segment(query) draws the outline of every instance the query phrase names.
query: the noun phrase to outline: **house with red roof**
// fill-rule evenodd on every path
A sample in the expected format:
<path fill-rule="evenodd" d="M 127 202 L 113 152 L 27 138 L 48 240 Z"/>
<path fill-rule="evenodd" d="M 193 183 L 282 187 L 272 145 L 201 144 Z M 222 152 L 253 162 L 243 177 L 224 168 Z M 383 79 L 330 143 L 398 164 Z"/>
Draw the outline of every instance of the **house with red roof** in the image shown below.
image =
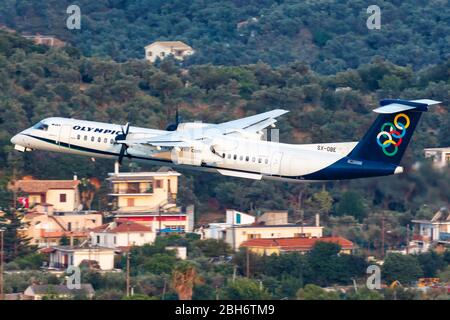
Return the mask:
<path fill-rule="evenodd" d="M 261 255 L 281 254 L 287 252 L 294 252 L 305 253 L 311 250 L 317 242 L 337 243 L 341 248 L 341 253 L 350 254 L 354 251 L 355 245 L 350 241 L 341 237 L 324 237 L 316 238 L 294 237 L 289 238 L 257 238 L 244 241 L 241 245 L 241 247 L 248 248 L 253 253 Z"/>
<path fill-rule="evenodd" d="M 80 182 L 75 176 L 73 180 L 46 180 L 24 179 L 16 181 L 10 184 L 10 189 L 15 192 L 18 198 L 26 198 L 28 206 L 32 207 L 38 204 L 47 204 L 51 205 L 51 210 L 59 212 L 69 212 L 78 210 L 80 205 L 80 194 L 78 188 Z"/>
<path fill-rule="evenodd" d="M 156 234 L 151 227 L 132 221 L 125 219 L 117 219 L 113 222 L 105 224 L 91 230 L 91 244 L 97 246 L 122 250 L 126 250 L 132 246 L 141 246 L 145 244 L 152 244 L 155 240 Z"/>

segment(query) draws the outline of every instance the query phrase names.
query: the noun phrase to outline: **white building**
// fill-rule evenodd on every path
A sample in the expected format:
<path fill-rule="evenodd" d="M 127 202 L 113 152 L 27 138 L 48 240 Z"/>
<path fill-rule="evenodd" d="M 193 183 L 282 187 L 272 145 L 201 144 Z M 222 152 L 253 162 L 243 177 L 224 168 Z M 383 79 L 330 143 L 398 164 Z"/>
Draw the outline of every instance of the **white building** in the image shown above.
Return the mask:
<path fill-rule="evenodd" d="M 156 234 L 151 227 L 131 221 L 122 219 L 118 219 L 115 221 L 96 228 L 91 231 L 91 243 L 98 246 L 116 249 L 126 249 L 132 246 L 141 246 L 145 244 L 151 244 L 155 241 Z"/>
<path fill-rule="evenodd" d="M 445 147 L 447 148 L 430 148 L 424 149 L 424 152 L 425 158 L 432 158 L 433 162 L 433 166 L 436 168 L 443 168 L 447 166 L 450 162 L 450 147 Z"/>
<path fill-rule="evenodd" d="M 177 258 L 181 259 L 182 260 L 186 260 L 187 258 L 187 247 L 181 246 L 167 246 L 165 249 L 169 251 L 174 251 Z"/>
<path fill-rule="evenodd" d="M 200 234 L 202 239 L 214 239 L 218 240 L 221 239 L 225 239 L 226 232 L 232 225 L 251 224 L 257 220 L 254 216 L 247 214 L 235 210 L 231 210 L 227 209 L 226 212 L 226 223 L 210 223 L 207 228 L 200 228 L 196 233 Z"/>
<path fill-rule="evenodd" d="M 409 253 L 416 253 L 425 252 L 429 250 L 433 245 L 441 244 L 446 245 L 450 244 L 450 214 L 446 208 L 441 208 L 433 217 L 431 220 L 411 220 L 414 224 L 415 231 L 413 236 L 413 240 L 410 242 L 409 247 L 410 248 Z"/>
<path fill-rule="evenodd" d="M 195 52 L 192 47 L 180 41 L 157 41 L 150 44 L 145 47 L 145 59 L 152 63 L 158 58 L 163 59 L 171 54 L 175 58 L 179 60 L 183 60 L 187 56 L 191 55 Z"/>
<path fill-rule="evenodd" d="M 70 266 L 79 266 L 83 263 L 87 263 L 90 265 L 97 265 L 102 270 L 114 270 L 114 249 L 96 246 L 56 246 L 49 248 L 43 249 L 42 252 L 49 253 L 49 268 L 62 269 L 66 269 Z"/>
<path fill-rule="evenodd" d="M 209 239 L 224 240 L 236 251 L 244 241 L 262 238 L 290 238 L 295 237 L 318 238 L 323 236 L 323 227 L 319 226 L 318 218 L 315 226 L 304 226 L 287 222 L 287 213 L 284 211 L 277 211 L 265 213 L 261 217 L 257 218 L 251 215 L 233 210 L 226 210 L 226 223 L 210 223 L 207 228 L 201 228 L 196 232 L 200 234 L 202 239 Z M 274 224 L 265 223 L 270 222 Z"/>

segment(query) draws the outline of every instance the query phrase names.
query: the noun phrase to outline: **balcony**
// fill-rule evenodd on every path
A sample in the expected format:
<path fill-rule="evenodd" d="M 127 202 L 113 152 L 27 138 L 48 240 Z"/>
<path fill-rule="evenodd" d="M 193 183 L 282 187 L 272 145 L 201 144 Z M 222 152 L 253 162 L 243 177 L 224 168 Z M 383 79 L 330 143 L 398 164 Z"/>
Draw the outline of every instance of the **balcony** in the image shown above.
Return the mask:
<path fill-rule="evenodd" d="M 149 187 L 140 187 L 138 188 L 129 187 L 125 188 L 114 188 L 112 193 L 109 195 L 152 195 L 153 193 L 153 188 Z"/>
<path fill-rule="evenodd" d="M 89 233 L 88 231 L 84 230 L 74 230 L 70 231 L 60 230 L 40 230 L 40 237 L 43 238 L 51 238 L 72 237 L 87 237 Z"/>
<path fill-rule="evenodd" d="M 446 232 L 440 232 L 439 235 L 439 239 L 442 241 L 450 241 L 450 233 Z"/>
<path fill-rule="evenodd" d="M 429 242 L 431 241 L 431 237 L 429 236 L 425 236 L 417 234 L 415 235 L 413 235 L 413 240 L 416 241 L 420 241 Z"/>

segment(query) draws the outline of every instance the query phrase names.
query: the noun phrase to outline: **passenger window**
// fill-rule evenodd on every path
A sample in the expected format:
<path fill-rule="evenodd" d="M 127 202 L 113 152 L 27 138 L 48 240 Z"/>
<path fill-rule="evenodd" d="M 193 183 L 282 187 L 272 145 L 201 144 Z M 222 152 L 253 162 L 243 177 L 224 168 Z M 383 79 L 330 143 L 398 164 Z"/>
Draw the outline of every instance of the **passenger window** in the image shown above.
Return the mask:
<path fill-rule="evenodd" d="M 228 159 L 231 159 L 231 154 L 228 154 Z"/>
<path fill-rule="evenodd" d="M 112 144 L 114 144 L 115 140 L 114 142 L 114 139 L 111 139 L 110 142 Z"/>
<path fill-rule="evenodd" d="M 223 153 L 222 156 L 222 158 L 225 158 L 225 153 Z"/>
<path fill-rule="evenodd" d="M 235 154 L 233 158 L 235 160 L 237 160 L 237 155 Z"/>
<path fill-rule="evenodd" d="M 101 142 L 101 138 L 99 136 L 97 141 L 100 143 Z"/>
<path fill-rule="evenodd" d="M 104 138 L 104 143 L 107 143 L 108 141 L 108 139 L 106 138 Z"/>
<path fill-rule="evenodd" d="M 80 140 L 81 136 L 79 135 L 77 135 L 77 140 Z"/>
<path fill-rule="evenodd" d="M 268 164 L 268 159 L 265 159 L 265 164 Z"/>
<path fill-rule="evenodd" d="M 256 157 L 252 157 L 252 162 L 255 162 L 256 159 L 254 158 Z"/>
<path fill-rule="evenodd" d="M 246 156 L 246 160 L 248 163 L 249 160 L 249 156 Z"/>
<path fill-rule="evenodd" d="M 91 138 L 92 143 L 93 141 L 94 143 L 95 138 L 93 135 Z"/>
<path fill-rule="evenodd" d="M 241 162 L 243 160 L 243 156 L 241 155 L 239 159 Z"/>
<path fill-rule="evenodd" d="M 87 141 L 87 137 L 88 138 L 85 134 L 84 139 L 84 141 Z"/>
<path fill-rule="evenodd" d="M 258 163 L 262 163 L 262 159 L 260 157 L 258 160 Z"/>

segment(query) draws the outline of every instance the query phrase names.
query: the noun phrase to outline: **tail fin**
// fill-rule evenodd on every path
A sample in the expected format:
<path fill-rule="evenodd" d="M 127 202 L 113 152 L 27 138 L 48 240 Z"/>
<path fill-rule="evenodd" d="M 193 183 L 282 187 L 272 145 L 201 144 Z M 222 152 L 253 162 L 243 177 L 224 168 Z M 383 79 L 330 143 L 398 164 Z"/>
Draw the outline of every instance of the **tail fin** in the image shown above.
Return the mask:
<path fill-rule="evenodd" d="M 399 164 L 408 145 L 421 116 L 422 112 L 428 111 L 428 106 L 441 103 L 437 101 L 425 99 L 412 101 L 395 99 L 380 100 L 380 107 L 372 111 L 379 113 L 379 115 L 364 136 L 350 153 L 349 157 L 360 160 L 369 160 L 383 162 L 397 165 Z"/>

